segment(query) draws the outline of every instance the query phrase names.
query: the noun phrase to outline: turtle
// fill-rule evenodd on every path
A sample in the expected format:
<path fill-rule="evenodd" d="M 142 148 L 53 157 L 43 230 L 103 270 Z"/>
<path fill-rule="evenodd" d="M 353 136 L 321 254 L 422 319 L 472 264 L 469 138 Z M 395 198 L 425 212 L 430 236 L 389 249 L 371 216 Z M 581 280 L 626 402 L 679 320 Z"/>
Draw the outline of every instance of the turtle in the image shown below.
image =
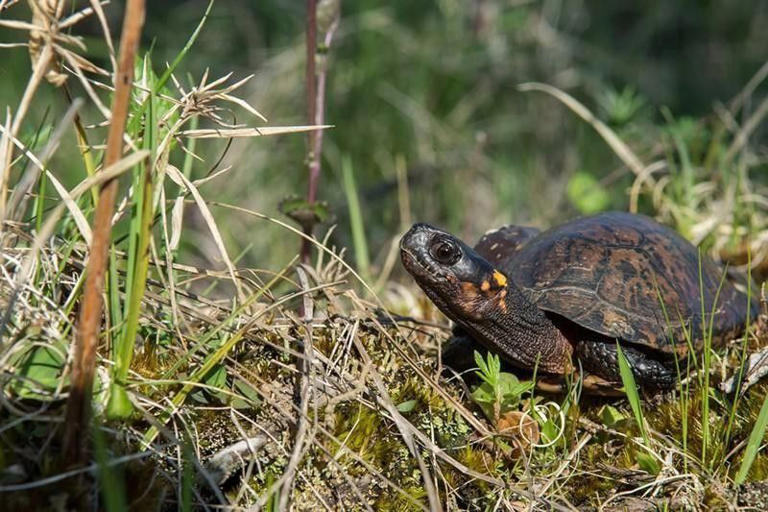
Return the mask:
<path fill-rule="evenodd" d="M 713 347 L 742 333 L 747 319 L 757 317 L 758 304 L 725 278 L 722 268 L 673 230 L 644 215 L 620 212 L 609 212 L 574 219 L 545 231 L 512 225 L 487 232 L 473 248 L 444 230 L 422 223 L 414 224 L 400 241 L 401 262 L 434 304 L 456 324 L 454 342 L 467 349 L 479 345 L 494 352 L 514 367 L 537 372 L 543 381 L 561 390 L 567 376 L 581 373 L 584 388 L 601 393 L 620 390 L 619 345 L 639 386 L 647 390 L 667 390 L 675 386 L 690 349 L 699 350 L 710 328 Z"/>

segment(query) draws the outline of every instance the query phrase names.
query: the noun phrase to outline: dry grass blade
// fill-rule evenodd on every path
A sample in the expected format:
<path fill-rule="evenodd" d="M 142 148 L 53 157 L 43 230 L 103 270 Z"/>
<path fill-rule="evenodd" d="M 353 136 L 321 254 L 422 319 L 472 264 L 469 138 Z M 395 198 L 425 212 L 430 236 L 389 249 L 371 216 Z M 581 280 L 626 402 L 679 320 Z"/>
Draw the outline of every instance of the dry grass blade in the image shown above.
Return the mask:
<path fill-rule="evenodd" d="M 593 115 L 582 103 L 563 91 L 547 84 L 531 82 L 518 85 L 518 90 L 526 92 L 529 91 L 538 91 L 546 93 L 557 99 L 594 128 L 622 161 L 628 167 L 638 176 L 642 173 L 646 166 L 642 162 L 630 148 L 608 126 Z M 648 180 L 652 182 L 649 176 Z"/>
<path fill-rule="evenodd" d="M 746 122 L 736 135 L 723 158 L 723 166 L 727 166 L 732 161 L 735 156 L 747 143 L 751 135 L 768 113 L 768 98 L 765 98 L 759 105 L 755 112 L 748 118 Z"/>
<path fill-rule="evenodd" d="M 191 138 L 235 138 L 254 137 L 308 132 L 311 131 L 328 129 L 333 127 L 333 125 L 319 125 L 315 126 L 296 126 L 274 127 L 246 128 L 220 129 L 199 129 L 180 131 L 179 135 Z"/>
<path fill-rule="evenodd" d="M 49 214 L 42 226 L 40 231 L 35 238 L 20 272 L 18 272 L 9 303 L 6 307 L 3 319 L 0 325 L 0 336 L 4 330 L 7 321 L 13 309 L 14 298 L 31 274 L 32 269 L 43 246 L 52 234 L 57 223 L 67 205 L 66 203 L 61 203 Z M 149 151 L 139 151 L 124 158 L 95 175 L 84 180 L 66 195 L 73 201 L 92 187 L 100 185 L 110 180 L 115 179 L 149 155 Z M 2 343 L 0 343 L 0 352 L 2 352 Z"/>
<path fill-rule="evenodd" d="M 0 124 L 0 220 L 5 219 L 5 214 L 8 189 L 10 177 L 12 152 L 11 147 L 12 143 L 10 134 L 12 117 L 9 108 L 6 106 L 6 120 L 4 126 Z"/>
<path fill-rule="evenodd" d="M 115 50 L 111 38 L 111 34 L 105 14 L 102 8 L 102 3 L 97 0 L 90 0 L 91 7 L 95 13 L 98 19 L 102 29 L 104 40 L 109 52 L 110 61 L 111 61 L 113 70 L 117 68 L 117 64 L 115 56 Z M 66 19 L 62 24 L 62 25 L 66 25 Z"/>
<path fill-rule="evenodd" d="M 405 339 L 400 326 L 388 312 L 384 304 L 370 285 L 346 262 L 338 255 L 312 237 L 305 234 L 291 225 L 258 212 L 237 206 L 218 202 L 211 202 L 211 204 L 250 215 L 275 224 L 282 227 L 307 240 L 335 260 L 355 277 L 365 289 L 369 292 L 376 302 L 388 316 L 388 320 L 398 329 L 398 334 Z M 454 407 L 465 420 L 482 435 L 487 436 L 491 434 L 487 428 L 457 400 L 445 391 L 431 376 L 427 374 L 397 342 L 390 333 L 382 329 L 382 334 L 399 355 L 405 359 L 408 364 L 424 381 L 431 388 Z"/>
<path fill-rule="evenodd" d="M 314 429 L 309 429 L 309 405 L 313 400 L 314 391 L 312 383 L 314 377 L 313 372 L 313 363 L 312 322 L 314 314 L 313 302 L 310 294 L 306 292 L 303 296 L 303 319 L 305 331 L 304 358 L 300 360 L 302 366 L 300 392 L 301 401 L 293 450 L 286 469 L 281 479 L 282 483 L 279 501 L 279 510 L 287 510 L 290 494 L 293 486 L 293 482 L 297 468 L 305 452 L 307 445 L 311 443 L 314 436 Z M 296 268 L 303 291 L 310 289 L 306 273 L 300 266 Z M 312 417 L 317 418 L 316 412 Z"/>
<path fill-rule="evenodd" d="M 88 430 L 90 411 L 90 398 L 102 308 L 102 292 L 107 263 L 107 258 L 117 186 L 116 180 L 109 180 L 102 188 L 94 219 L 94 229 L 79 322 L 79 330 L 75 343 L 75 357 L 73 362 L 70 393 L 67 404 L 67 418 L 64 436 L 64 458 L 70 465 L 81 464 L 85 461 L 87 449 L 85 434 Z M 120 46 L 119 62 L 115 78 L 115 89 L 111 122 L 109 128 L 105 158 L 105 167 L 115 163 L 122 153 L 122 142 L 128 113 L 135 58 L 144 21 L 144 0 L 127 0 Z"/>
<path fill-rule="evenodd" d="M 19 105 L 16 111 L 10 132 L 13 138 L 17 137 L 23 121 L 28 109 L 45 73 L 47 72 L 49 64 L 53 56 L 53 51 L 49 45 L 46 45 L 41 52 L 29 80 Z M 5 160 L 4 155 L 0 155 L 0 161 Z M 6 146 L 6 152 L 10 152 L 10 146 Z"/>
<path fill-rule="evenodd" d="M 746 101 L 750 99 L 757 88 L 768 76 L 768 61 L 766 61 L 750 79 L 737 96 L 736 96 L 728 103 L 728 109 L 732 115 L 736 114 L 742 107 Z"/>
<path fill-rule="evenodd" d="M 40 171 L 44 171 L 49 179 L 69 210 L 84 240 L 90 241 L 91 235 L 91 231 L 87 221 L 84 215 L 77 205 L 69 198 L 65 188 L 51 172 L 46 167 L 43 162 L 28 149 L 23 144 L 18 138 L 10 137 L 10 131 L 0 125 L 0 133 L 9 136 L 12 143 L 18 147 L 34 166 Z M 10 151 L 8 155 L 10 158 Z"/>
<path fill-rule="evenodd" d="M 413 432 L 415 430 L 412 426 L 397 409 L 391 398 L 381 377 L 375 369 L 371 371 L 371 376 L 378 393 L 377 398 L 380 404 L 387 410 L 398 429 L 402 437 L 412 456 L 416 458 L 420 469 L 423 483 L 429 500 L 430 508 L 431 512 L 441 511 L 442 507 L 431 474 L 419 452 L 419 448 L 414 441 Z M 372 362 L 365 348 L 356 336 L 353 341 L 358 351 L 367 365 L 372 366 Z"/>
<path fill-rule="evenodd" d="M 94 463 L 88 466 L 61 473 L 32 482 L 22 484 L 8 485 L 0 485 L 0 492 L 11 492 L 32 489 L 51 485 L 53 483 L 61 481 L 99 469 L 102 465 Z M 109 466 L 119 466 L 128 462 L 146 458 L 152 455 L 151 452 L 145 451 L 127 455 L 110 460 L 106 465 Z"/>
<path fill-rule="evenodd" d="M 236 289 L 240 303 L 244 303 L 246 299 L 245 295 L 235 274 L 235 269 L 226 249 L 224 242 L 215 220 L 202 196 L 195 185 L 189 180 L 176 168 L 168 163 L 166 170 L 173 181 L 185 188 L 191 193 L 197 206 L 209 229 L 231 278 L 232 282 Z"/>
<path fill-rule="evenodd" d="M 46 163 L 54 153 L 64 135 L 65 130 L 72 122 L 83 103 L 81 99 L 77 98 L 70 106 L 58 124 L 42 152 L 37 160 L 42 166 L 33 165 L 29 167 L 17 182 L 12 193 L 7 206 L 7 214 L 9 219 L 14 220 L 19 220 L 24 215 L 27 196 L 30 190 L 37 180 Z"/>

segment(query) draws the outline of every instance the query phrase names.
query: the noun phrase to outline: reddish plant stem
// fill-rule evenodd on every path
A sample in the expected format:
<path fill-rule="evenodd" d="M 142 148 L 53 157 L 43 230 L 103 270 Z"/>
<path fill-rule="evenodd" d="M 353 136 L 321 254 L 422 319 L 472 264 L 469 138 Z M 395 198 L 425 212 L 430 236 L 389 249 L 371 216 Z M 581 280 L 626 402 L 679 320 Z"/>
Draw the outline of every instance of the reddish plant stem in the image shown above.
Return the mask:
<path fill-rule="evenodd" d="M 317 20 L 317 0 L 307 0 L 306 81 L 306 95 L 308 124 L 321 125 L 325 124 L 325 99 L 328 62 L 327 54 L 330 47 L 339 22 L 340 1 L 334 6 L 326 5 L 326 9 L 334 9 L 335 12 L 325 14 L 332 14 L 333 18 L 329 26 L 324 26 L 323 43 L 322 51 L 318 51 L 317 44 L 318 31 Z M 323 130 L 308 131 L 307 167 L 309 175 L 307 197 L 307 203 L 311 206 L 316 200 L 320 174 L 323 140 Z M 309 240 L 303 239 L 302 243 L 301 258 L 304 263 L 308 263 L 310 258 L 311 244 Z M 311 236 L 315 221 L 309 221 L 304 227 L 304 233 Z M 321 58 L 321 64 L 318 68 L 318 58 Z"/>
<path fill-rule="evenodd" d="M 63 450 L 65 466 L 83 465 L 87 460 L 88 452 L 87 434 L 89 429 L 91 397 L 96 353 L 103 309 L 102 294 L 110 244 L 111 223 L 117 192 L 117 181 L 112 180 L 105 183 L 102 187 L 94 216 L 93 231 L 90 254 L 86 269 L 86 277 L 75 344 L 75 352 L 72 365 L 70 390 L 67 403 Z M 142 27 L 144 22 L 145 0 L 127 0 L 119 51 L 118 68 L 116 72 L 112 112 L 103 167 L 107 167 L 118 161 L 122 154 L 122 143 L 129 106 L 135 57 L 139 44 Z"/>
<path fill-rule="evenodd" d="M 309 124 L 314 124 L 316 116 L 317 101 L 316 86 L 316 58 L 317 36 L 317 0 L 307 0 L 306 4 L 307 14 L 306 37 L 306 63 L 305 70 L 307 119 Z M 307 201 L 310 205 L 315 202 L 320 171 L 320 164 L 319 155 L 316 151 L 318 136 L 318 131 L 309 131 L 308 136 L 307 163 L 309 177 L 308 182 Z M 301 254 L 301 262 L 309 263 L 310 258 L 311 244 L 307 239 L 302 239 Z M 304 226 L 305 234 L 312 236 L 313 226 L 309 223 Z"/>

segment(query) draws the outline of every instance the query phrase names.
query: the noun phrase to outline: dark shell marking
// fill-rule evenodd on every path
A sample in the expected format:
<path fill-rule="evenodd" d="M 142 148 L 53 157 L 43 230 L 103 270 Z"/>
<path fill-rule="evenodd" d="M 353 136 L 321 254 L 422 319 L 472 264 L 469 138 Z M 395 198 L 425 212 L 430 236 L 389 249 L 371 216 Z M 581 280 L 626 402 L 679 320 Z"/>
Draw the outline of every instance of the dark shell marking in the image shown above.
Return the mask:
<path fill-rule="evenodd" d="M 748 314 L 747 299 L 728 281 L 722 281 L 723 270 L 675 232 L 644 216 L 612 212 L 569 222 L 533 237 L 530 232 L 507 227 L 487 234 L 478 244 L 477 251 L 487 257 L 518 286 L 524 295 L 541 309 L 558 314 L 586 328 L 611 337 L 668 352 L 686 353 L 684 329 L 688 328 L 695 345 L 702 341 L 702 297 L 707 324 L 713 311 L 713 341 L 717 343 L 741 331 Z M 758 310 L 754 301 L 749 308 L 754 316 Z M 660 305 L 661 296 L 668 316 L 667 320 Z M 699 268 L 704 293 L 700 289 Z M 502 243 L 505 238 L 511 241 L 506 246 Z"/>

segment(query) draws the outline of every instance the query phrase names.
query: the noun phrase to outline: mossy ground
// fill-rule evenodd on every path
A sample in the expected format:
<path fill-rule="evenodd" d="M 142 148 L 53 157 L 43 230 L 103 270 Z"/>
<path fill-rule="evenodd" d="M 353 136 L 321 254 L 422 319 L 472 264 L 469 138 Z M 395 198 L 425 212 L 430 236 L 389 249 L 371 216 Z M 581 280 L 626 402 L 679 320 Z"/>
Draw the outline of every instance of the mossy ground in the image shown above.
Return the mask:
<path fill-rule="evenodd" d="M 422 299 L 405 301 L 418 309 L 399 311 L 428 319 L 424 321 L 402 319 L 396 322 L 380 306 L 363 300 L 344 282 L 349 274 L 328 268 L 314 273 L 311 284 L 321 290 L 286 301 L 248 329 L 247 335 L 193 391 L 167 421 L 149 451 L 141 451 L 141 439 L 167 408 L 163 406 L 220 340 L 180 363 L 170 330 L 160 327 L 167 315 L 158 315 L 142 323 L 145 341 L 134 362 L 131 387 L 135 400 L 147 408 L 126 422 L 107 422 L 97 408 L 94 426 L 102 439 L 103 460 L 135 455 L 130 462 L 102 470 L 121 484 L 131 510 L 174 509 L 183 495 L 190 505 L 225 501 L 231 505 L 276 507 L 286 484 L 295 510 L 422 510 L 429 507 L 429 493 L 451 510 L 485 510 L 498 506 L 513 510 L 565 508 L 618 510 L 631 506 L 639 510 L 721 507 L 737 498 L 732 481 L 768 387 L 760 382 L 740 398 L 729 437 L 725 435 L 733 398 L 715 388 L 719 376 L 735 372 L 743 340 L 734 340 L 719 356 L 710 394 L 710 441 L 703 461 L 702 394 L 693 376 L 684 408 L 679 391 L 644 398 L 643 410 L 650 434 L 650 446 L 645 445 L 625 399 L 536 393 L 537 403 L 554 402 L 563 414 L 564 428 L 549 447 L 537 447 L 511 433 L 500 434 L 468 395 L 471 385 L 439 368 L 439 347 L 449 334 L 431 305 Z M 28 483 L 62 473 L 56 455 L 63 402 L 49 386 L 47 401 L 30 394 L 29 388 L 16 384 L 7 386 L 0 438 L 2 486 L 21 484 L 21 488 L 4 496 L 20 510 L 71 502 L 74 488 L 67 479 L 25 489 L 18 474 Z M 265 439 L 256 451 L 241 450 L 227 468 L 211 467 L 214 456 L 243 439 Z M 259 311 L 298 291 L 296 282 L 288 280 L 254 308 Z M 752 466 L 747 482 L 768 480 L 768 456 L 761 452 Z M 231 313 L 201 304 L 181 310 L 223 319 Z M 45 346 L 51 342 L 21 324 L 15 334 Z M 660 471 L 655 475 L 644 470 L 639 458 L 648 453 L 658 459 Z M 754 351 L 766 343 L 761 327 L 750 336 L 748 350 Z M 297 449 L 298 463 L 290 484 L 282 480 Z M 761 488 L 749 483 L 743 492 L 754 501 Z M 306 305 L 312 305 L 313 320 L 301 319 Z M 518 407 L 529 412 L 532 401 L 527 395 Z M 102 479 L 97 472 L 83 475 L 84 482 Z M 223 475 L 215 482 L 206 482 L 203 473 Z M 425 487 L 425 469 L 433 483 L 434 492 Z M 37 307 L 41 317 L 46 306 L 29 304 L 28 314 Z M 296 438 L 303 421 L 306 428 L 299 445 Z M 613 420 L 606 420 L 605 408 L 613 407 Z M 147 311 L 163 310 L 156 302 Z"/>

